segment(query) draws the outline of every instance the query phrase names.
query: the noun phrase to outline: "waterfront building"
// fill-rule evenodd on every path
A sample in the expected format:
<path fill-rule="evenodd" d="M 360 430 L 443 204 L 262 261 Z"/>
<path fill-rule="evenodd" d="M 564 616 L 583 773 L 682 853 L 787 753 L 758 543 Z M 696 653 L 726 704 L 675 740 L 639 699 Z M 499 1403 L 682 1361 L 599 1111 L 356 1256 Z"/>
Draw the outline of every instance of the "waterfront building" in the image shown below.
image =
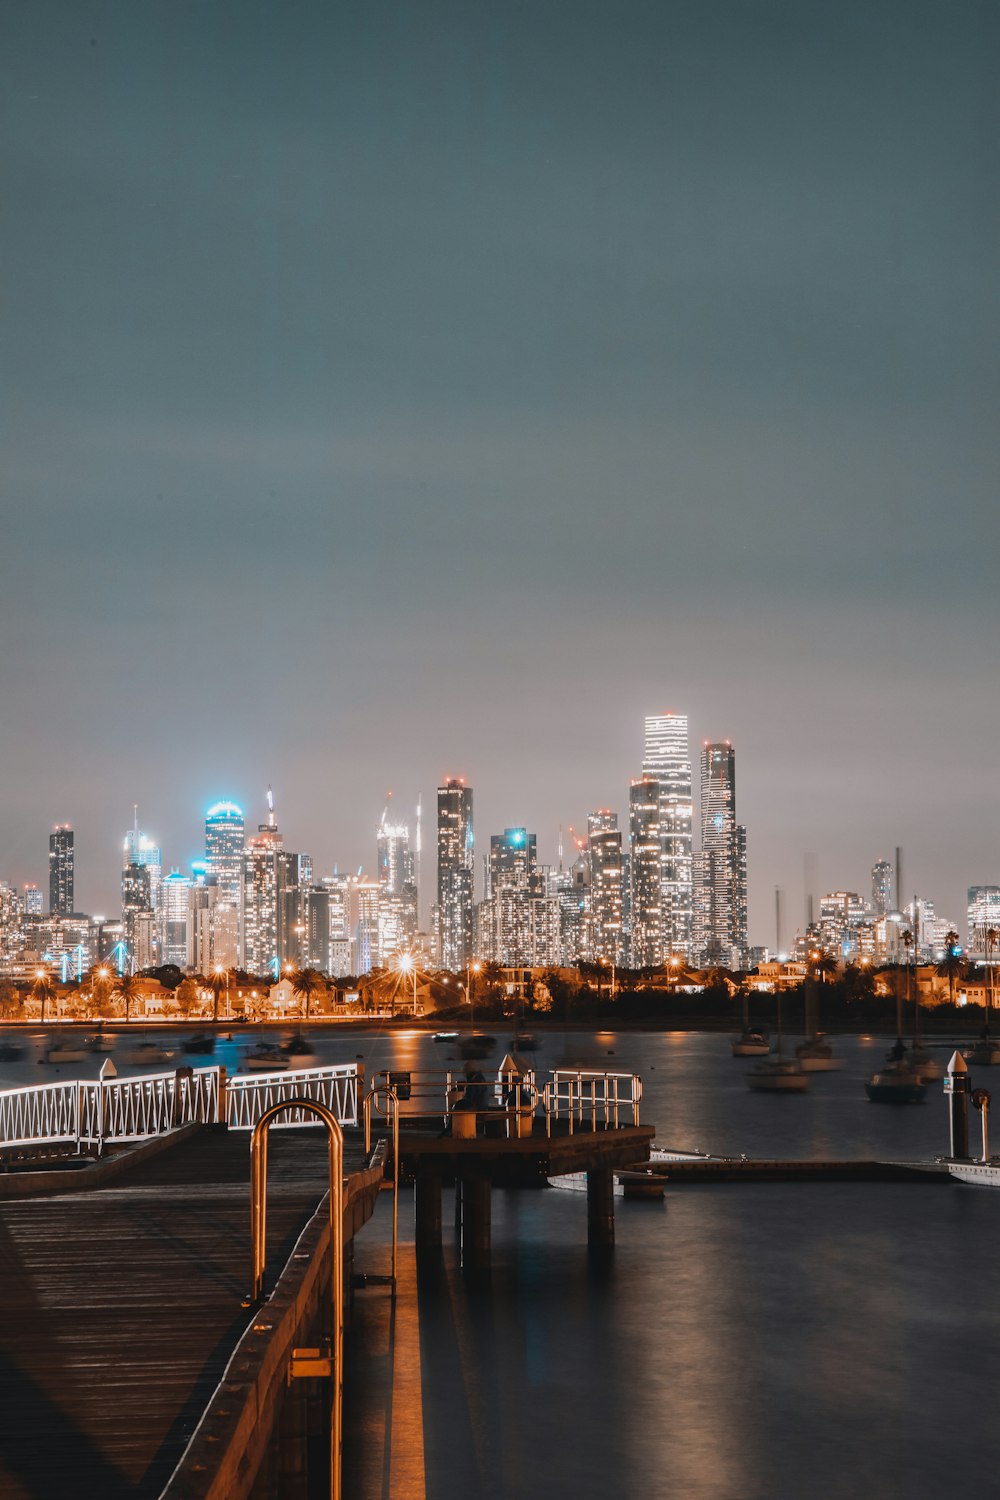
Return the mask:
<path fill-rule="evenodd" d="M 872 909 L 876 919 L 885 917 L 894 909 L 893 894 L 893 866 L 889 860 L 879 859 L 872 868 Z"/>
<path fill-rule="evenodd" d="M 689 956 L 693 943 L 694 909 L 693 794 L 687 715 L 667 713 L 646 716 L 643 776 L 657 781 L 659 789 L 660 883 L 661 918 L 660 953 Z"/>
<path fill-rule="evenodd" d="M 474 894 L 473 790 L 460 778 L 448 778 L 437 789 L 437 903 L 436 907 L 437 949 L 440 965 L 457 972 L 465 967 L 472 955 Z"/>
<path fill-rule="evenodd" d="M 697 957 L 702 964 L 742 968 L 746 963 L 747 935 L 746 829 L 736 821 L 735 751 L 729 741 L 703 744 L 701 759 L 701 843 L 697 900 Z"/>
<path fill-rule="evenodd" d="M 160 964 L 186 969 L 190 961 L 188 941 L 189 925 L 189 904 L 192 879 L 175 869 L 161 880 L 161 897 L 157 915 Z"/>
<path fill-rule="evenodd" d="M 623 945 L 623 852 L 617 814 L 606 809 L 589 815 L 587 849 L 590 877 L 590 957 L 621 966 L 626 958 Z"/>
<path fill-rule="evenodd" d="M 58 917 L 66 916 L 74 911 L 74 832 L 70 824 L 57 825 L 49 837 L 49 916 Z"/>
<path fill-rule="evenodd" d="M 635 968 L 652 967 L 664 961 L 661 912 L 661 859 L 659 782 L 654 778 L 644 777 L 632 781 L 629 796 L 630 888 L 630 965 Z"/>
<path fill-rule="evenodd" d="M 1000 934 L 1000 885 L 978 885 L 967 888 L 967 950 L 970 957 L 981 960 L 987 957 L 988 947 L 991 959 L 995 961 L 1000 952 L 1000 942 L 989 934 Z"/>

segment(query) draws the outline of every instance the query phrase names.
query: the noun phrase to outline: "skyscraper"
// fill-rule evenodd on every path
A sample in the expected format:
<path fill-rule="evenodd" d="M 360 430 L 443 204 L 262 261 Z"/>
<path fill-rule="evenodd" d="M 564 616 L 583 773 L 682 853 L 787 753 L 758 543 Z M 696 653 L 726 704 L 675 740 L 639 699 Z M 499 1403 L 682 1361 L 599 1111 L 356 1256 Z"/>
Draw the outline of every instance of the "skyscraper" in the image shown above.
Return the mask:
<path fill-rule="evenodd" d="M 623 939 L 623 862 L 622 839 L 616 814 L 606 809 L 588 816 L 588 854 L 590 869 L 590 946 L 593 957 L 620 965 L 624 962 Z"/>
<path fill-rule="evenodd" d="M 33 883 L 26 883 L 22 890 L 22 902 L 24 916 L 30 918 L 41 917 L 43 913 L 43 900 L 41 888 Z"/>
<path fill-rule="evenodd" d="M 412 944 L 417 929 L 417 893 L 415 867 L 408 825 L 390 823 L 388 804 L 382 814 L 377 833 L 377 870 L 379 890 L 379 934 L 378 945 L 379 961 L 383 964 L 396 953 Z"/>
<path fill-rule="evenodd" d="M 661 903 L 661 841 L 659 828 L 660 790 L 657 779 L 644 777 L 633 781 L 630 787 L 629 804 L 630 875 L 630 963 L 635 968 L 650 967 L 663 962 Z"/>
<path fill-rule="evenodd" d="M 872 902 L 875 918 L 886 917 L 893 908 L 892 890 L 893 884 L 893 864 L 886 860 L 878 860 L 872 868 Z"/>
<path fill-rule="evenodd" d="M 646 716 L 643 776 L 658 781 L 660 853 L 661 863 L 661 952 L 688 955 L 692 946 L 694 909 L 693 818 L 692 770 L 690 758 L 687 716 L 667 712 L 659 715 Z"/>
<path fill-rule="evenodd" d="M 735 754 L 730 742 L 714 743 L 705 742 L 701 758 L 701 845 L 697 899 L 697 956 L 702 963 L 741 967 L 745 962 L 747 938 L 746 832 L 736 821 Z"/>
<path fill-rule="evenodd" d="M 157 924 L 159 936 L 159 962 L 163 965 L 173 965 L 184 970 L 189 964 L 189 952 L 188 948 L 191 878 L 173 869 L 161 882 L 160 903 L 157 914 Z"/>
<path fill-rule="evenodd" d="M 262 975 L 279 964 L 279 910 L 283 880 L 283 839 L 276 823 L 272 792 L 268 787 L 268 815 L 266 823 L 258 826 L 258 834 L 248 839 L 243 855 L 243 961 L 245 968 L 254 973 Z"/>
<path fill-rule="evenodd" d="M 68 916 L 74 911 L 74 835 L 71 825 L 56 825 L 49 838 L 49 908 L 51 916 Z"/>
<path fill-rule="evenodd" d="M 967 907 L 968 952 L 971 957 L 986 958 L 988 950 L 992 962 L 996 963 L 1000 957 L 1000 942 L 994 934 L 1000 933 L 1000 885 L 979 885 L 968 888 Z"/>
<path fill-rule="evenodd" d="M 474 877 L 473 792 L 460 778 L 448 778 L 437 790 L 437 915 L 440 963 L 445 968 L 457 971 L 465 966 L 471 958 L 473 935 Z"/>
<path fill-rule="evenodd" d="M 123 843 L 123 872 L 132 864 L 146 869 L 148 873 L 149 899 L 149 910 L 155 911 L 158 907 L 162 870 L 161 852 L 159 847 L 138 828 L 138 810 L 137 805 L 134 810 L 134 820 L 132 828 L 127 830 Z"/>

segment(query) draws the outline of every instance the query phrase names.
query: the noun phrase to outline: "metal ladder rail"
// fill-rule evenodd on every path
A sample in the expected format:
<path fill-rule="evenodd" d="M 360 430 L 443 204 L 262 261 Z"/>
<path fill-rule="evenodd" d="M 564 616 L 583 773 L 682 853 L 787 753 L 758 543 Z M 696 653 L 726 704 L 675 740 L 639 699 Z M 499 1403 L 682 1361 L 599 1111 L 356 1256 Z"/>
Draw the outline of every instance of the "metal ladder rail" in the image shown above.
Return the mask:
<path fill-rule="evenodd" d="M 363 1100 L 363 1119 L 366 1157 L 371 1152 L 371 1117 L 374 1099 L 379 1096 L 385 1096 L 387 1120 L 391 1110 L 392 1136 L 392 1238 L 390 1283 L 392 1298 L 396 1296 L 399 1169 L 399 1103 L 396 1091 L 389 1083 L 373 1083 Z M 378 1279 L 370 1276 L 366 1279 L 370 1282 Z"/>

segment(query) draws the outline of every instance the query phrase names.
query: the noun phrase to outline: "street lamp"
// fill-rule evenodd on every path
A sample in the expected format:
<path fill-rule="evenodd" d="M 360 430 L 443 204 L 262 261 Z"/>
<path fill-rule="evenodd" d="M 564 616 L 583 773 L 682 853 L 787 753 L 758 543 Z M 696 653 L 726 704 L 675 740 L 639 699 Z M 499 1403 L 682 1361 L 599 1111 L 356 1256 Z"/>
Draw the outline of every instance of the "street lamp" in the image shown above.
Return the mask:
<path fill-rule="evenodd" d="M 482 969 L 482 963 L 478 961 L 474 963 L 470 960 L 467 965 L 466 999 L 470 1006 L 470 1024 L 474 1024 L 474 1003 L 472 987 L 472 976 L 480 973 Z"/>
<path fill-rule="evenodd" d="M 400 955 L 398 963 L 400 973 L 407 974 L 412 972 L 413 984 L 413 1016 L 417 1016 L 417 968 L 415 960 L 412 954 L 407 952 Z"/>

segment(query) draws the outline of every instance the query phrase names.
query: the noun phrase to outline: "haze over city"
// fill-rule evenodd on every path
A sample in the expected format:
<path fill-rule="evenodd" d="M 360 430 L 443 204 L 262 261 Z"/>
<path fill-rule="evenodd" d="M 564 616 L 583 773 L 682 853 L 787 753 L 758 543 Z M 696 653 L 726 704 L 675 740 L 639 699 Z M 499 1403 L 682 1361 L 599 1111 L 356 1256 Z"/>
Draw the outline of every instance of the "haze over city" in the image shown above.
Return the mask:
<path fill-rule="evenodd" d="M 74 823 L 83 909 L 116 909 L 121 839 L 136 801 L 169 866 L 199 856 L 205 807 L 232 795 L 258 823 L 272 782 L 284 830 L 323 870 L 373 864 L 374 830 L 389 787 L 404 811 L 451 773 L 475 785 L 477 843 L 515 823 L 537 832 L 540 859 L 555 861 L 557 831 L 605 805 L 626 813 L 628 780 L 641 770 L 643 715 L 671 708 L 690 715 L 693 742 L 730 738 L 737 747 L 739 818 L 747 826 L 751 940 L 771 941 L 774 885 L 800 920 L 803 853 L 816 854 L 816 888 L 865 888 L 872 861 L 905 847 L 908 884 L 958 918 L 968 884 L 1000 879 L 996 808 L 995 223 L 992 197 L 997 10 L 985 5 L 698 5 L 574 6 L 479 7 L 463 4 L 327 6 L 305 1 L 281 10 L 236 6 L 8 5 L 3 51 L 7 292 L 0 323 L 9 380 L 0 583 L 8 625 L 0 747 L 4 772 L 0 877 L 43 882 L 50 826 Z"/>

